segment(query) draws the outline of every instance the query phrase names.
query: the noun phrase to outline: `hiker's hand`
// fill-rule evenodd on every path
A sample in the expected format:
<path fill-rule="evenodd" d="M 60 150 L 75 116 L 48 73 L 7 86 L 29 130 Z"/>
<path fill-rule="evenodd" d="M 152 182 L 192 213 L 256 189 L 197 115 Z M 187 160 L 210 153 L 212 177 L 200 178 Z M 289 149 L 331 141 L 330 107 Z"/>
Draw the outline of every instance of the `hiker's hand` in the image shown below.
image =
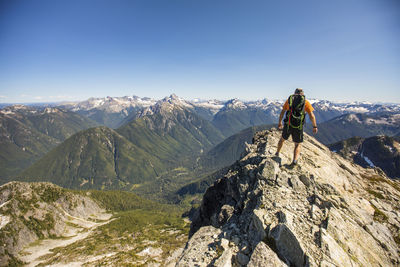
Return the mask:
<path fill-rule="evenodd" d="M 281 122 L 279 122 L 278 125 L 278 129 L 281 130 L 283 129 L 283 126 Z"/>
<path fill-rule="evenodd" d="M 318 130 L 318 128 L 317 127 L 313 127 L 313 133 L 316 134 L 317 134 Z"/>

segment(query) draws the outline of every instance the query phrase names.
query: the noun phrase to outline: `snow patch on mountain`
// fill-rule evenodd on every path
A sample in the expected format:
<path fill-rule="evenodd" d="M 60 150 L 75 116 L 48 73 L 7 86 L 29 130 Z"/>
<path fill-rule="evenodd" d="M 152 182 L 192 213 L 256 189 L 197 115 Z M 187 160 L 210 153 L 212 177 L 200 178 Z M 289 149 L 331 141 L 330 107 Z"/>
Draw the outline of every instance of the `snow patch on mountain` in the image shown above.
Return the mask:
<path fill-rule="evenodd" d="M 218 111 L 224 107 L 224 103 L 223 101 L 215 100 L 205 100 L 195 99 L 191 101 L 192 105 L 194 106 L 206 108 L 213 110 L 214 110 Z"/>
<path fill-rule="evenodd" d="M 0 113 L 6 115 L 12 115 L 16 113 L 10 110 L 0 110 Z"/>
<path fill-rule="evenodd" d="M 104 102 L 104 99 L 94 99 L 92 103 L 92 108 L 95 108 L 104 104 L 105 100 Z"/>
<path fill-rule="evenodd" d="M 48 107 L 44 109 L 43 114 L 59 113 L 61 112 L 61 110 L 57 108 L 52 108 Z"/>
<path fill-rule="evenodd" d="M 377 119 L 373 118 L 367 118 L 365 121 L 365 123 L 369 125 L 372 124 L 384 124 L 388 125 L 393 123 L 389 122 L 387 118 L 381 118 Z"/>
<path fill-rule="evenodd" d="M 224 107 L 223 109 L 225 110 L 230 109 L 237 110 L 246 109 L 247 107 L 245 103 L 240 100 L 236 98 L 234 99 L 232 99 L 226 102 Z"/>
<path fill-rule="evenodd" d="M 345 110 L 349 112 L 360 113 L 365 113 L 370 111 L 367 108 L 363 107 L 345 107 L 347 108 L 342 108 L 342 110 Z"/>
<path fill-rule="evenodd" d="M 347 116 L 347 121 L 354 121 L 358 123 L 362 123 L 361 122 L 357 115 L 353 114 L 351 114 Z"/>
<path fill-rule="evenodd" d="M 135 96 L 113 97 L 107 97 L 101 98 L 90 98 L 85 101 L 74 103 L 67 103 L 62 105 L 69 109 L 76 112 L 79 111 L 89 111 L 95 109 L 103 110 L 116 113 L 121 112 L 130 108 L 141 107 L 145 108 L 156 103 L 156 101 L 152 99 L 145 97 L 143 98 Z"/>
<path fill-rule="evenodd" d="M 174 94 L 173 94 L 168 97 L 163 98 L 163 99 L 158 101 L 154 104 L 145 108 L 140 112 L 138 113 L 136 117 L 140 118 L 141 117 L 152 115 L 155 113 L 166 112 L 168 113 L 173 111 L 175 109 L 181 109 L 186 108 L 193 109 L 194 107 L 192 104 Z"/>
<path fill-rule="evenodd" d="M 156 103 L 168 103 L 172 105 L 176 105 L 181 106 L 192 108 L 193 106 L 193 105 L 189 103 L 185 100 L 182 98 L 181 98 L 174 94 L 172 94 L 168 97 L 165 97 L 165 98 L 158 102 Z"/>
<path fill-rule="evenodd" d="M 361 157 L 367 162 L 370 167 L 374 168 L 375 166 L 373 162 L 367 157 L 361 153 Z"/>

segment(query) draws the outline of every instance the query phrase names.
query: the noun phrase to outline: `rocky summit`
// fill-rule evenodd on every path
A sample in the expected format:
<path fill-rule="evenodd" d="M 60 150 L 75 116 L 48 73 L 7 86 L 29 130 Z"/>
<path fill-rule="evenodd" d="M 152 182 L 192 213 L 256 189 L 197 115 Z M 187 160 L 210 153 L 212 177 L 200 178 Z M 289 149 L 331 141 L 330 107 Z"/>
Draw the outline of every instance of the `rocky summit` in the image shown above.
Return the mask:
<path fill-rule="evenodd" d="M 281 133 L 275 129 L 256 133 L 252 144 L 247 144 L 246 149 L 241 158 L 219 179 L 205 193 L 201 204 L 192 222 L 189 240 L 176 266 L 396 266 L 400 265 L 399 249 L 400 245 L 400 201 L 400 182 L 389 180 L 380 169 L 362 168 L 334 153 L 311 136 L 305 135 L 299 164 L 294 167 L 290 165 L 293 153 L 293 143 L 286 142 L 279 158 L 274 156 Z"/>

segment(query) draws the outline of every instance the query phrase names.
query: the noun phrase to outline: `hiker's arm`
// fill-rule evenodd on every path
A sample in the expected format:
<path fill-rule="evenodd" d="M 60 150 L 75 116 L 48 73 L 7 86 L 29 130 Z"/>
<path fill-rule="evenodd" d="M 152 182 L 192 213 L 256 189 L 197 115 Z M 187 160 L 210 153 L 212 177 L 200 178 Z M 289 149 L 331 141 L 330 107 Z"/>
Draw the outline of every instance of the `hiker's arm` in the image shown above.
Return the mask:
<path fill-rule="evenodd" d="M 318 131 L 316 120 L 314 113 L 311 111 L 312 112 L 308 113 L 313 126 L 313 132 L 315 135 Z"/>
<path fill-rule="evenodd" d="M 283 117 L 285 113 L 285 111 L 286 110 L 282 109 L 281 113 L 280 113 L 278 125 L 278 129 L 282 129 L 283 128 L 282 121 Z"/>

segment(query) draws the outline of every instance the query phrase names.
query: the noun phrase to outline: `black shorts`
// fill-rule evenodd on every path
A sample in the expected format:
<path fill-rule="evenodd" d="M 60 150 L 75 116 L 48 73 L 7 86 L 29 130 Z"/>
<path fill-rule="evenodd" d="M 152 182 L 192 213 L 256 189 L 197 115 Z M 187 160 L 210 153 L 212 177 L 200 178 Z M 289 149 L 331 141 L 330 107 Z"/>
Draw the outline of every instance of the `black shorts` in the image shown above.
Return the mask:
<path fill-rule="evenodd" d="M 282 134 L 282 138 L 286 140 L 288 140 L 289 136 L 292 135 L 292 138 L 293 142 L 298 143 L 302 143 L 303 141 L 303 129 L 300 130 L 300 129 L 289 127 L 285 122 Z"/>

